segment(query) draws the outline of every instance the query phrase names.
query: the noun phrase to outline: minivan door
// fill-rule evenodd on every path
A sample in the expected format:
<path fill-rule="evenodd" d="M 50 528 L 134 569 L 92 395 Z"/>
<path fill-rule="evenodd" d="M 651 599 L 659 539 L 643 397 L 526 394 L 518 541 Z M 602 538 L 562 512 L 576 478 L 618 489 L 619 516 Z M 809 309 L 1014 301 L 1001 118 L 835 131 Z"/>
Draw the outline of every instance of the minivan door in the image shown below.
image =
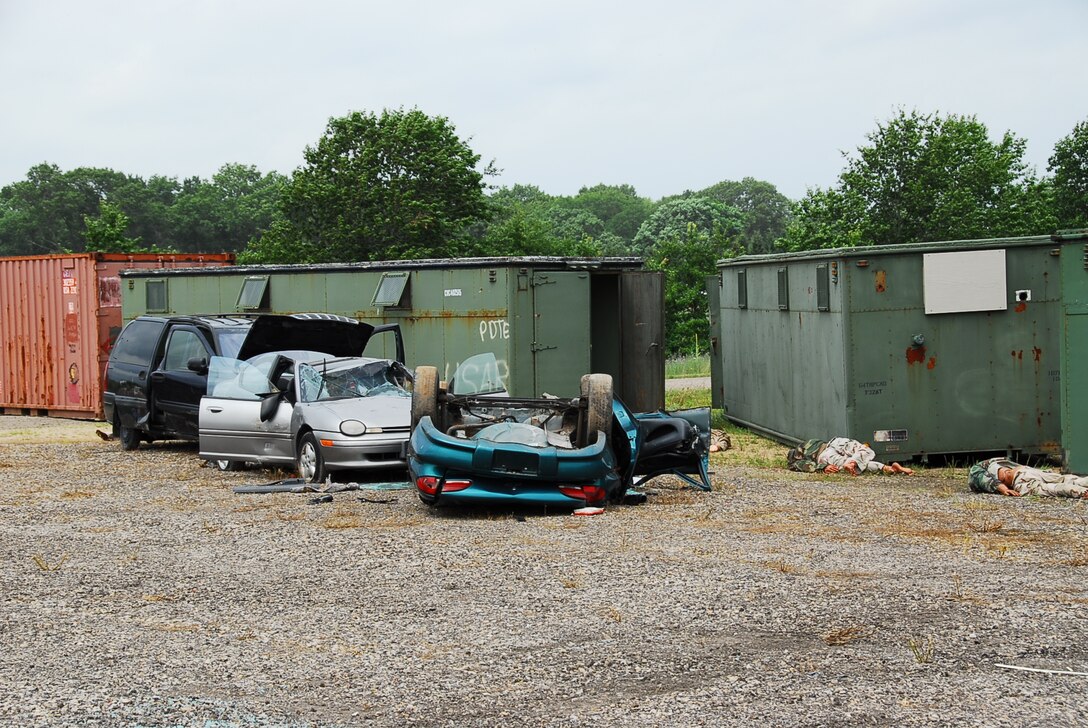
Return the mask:
<path fill-rule="evenodd" d="M 161 429 L 169 431 L 184 439 L 194 440 L 198 438 L 197 426 L 199 402 L 207 387 L 207 368 L 196 371 L 189 369 L 189 362 L 194 359 L 202 359 L 206 366 L 213 353 L 212 346 L 202 332 L 194 326 L 186 325 L 177 327 L 170 331 L 162 359 L 150 376 L 150 417 L 154 429 Z"/>

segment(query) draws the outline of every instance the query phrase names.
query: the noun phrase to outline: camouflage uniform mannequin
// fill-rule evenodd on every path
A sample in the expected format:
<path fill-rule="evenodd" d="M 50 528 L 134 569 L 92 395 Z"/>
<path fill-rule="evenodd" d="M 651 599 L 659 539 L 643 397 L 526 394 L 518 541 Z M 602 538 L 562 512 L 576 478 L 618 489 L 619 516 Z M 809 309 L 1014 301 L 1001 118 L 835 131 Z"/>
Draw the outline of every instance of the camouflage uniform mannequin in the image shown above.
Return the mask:
<path fill-rule="evenodd" d="M 913 474 L 912 470 L 895 463 L 888 465 L 875 461 L 875 453 L 868 445 L 852 439 L 840 437 L 826 442 L 818 440 L 808 440 L 787 453 L 788 469 L 804 472 L 822 471 L 828 473 L 835 473 L 845 470 L 855 475 L 865 472 L 892 474 Z"/>
<path fill-rule="evenodd" d="M 1018 464 L 1010 460 L 998 457 L 983 461 L 971 467 L 968 476 L 968 482 L 971 489 L 976 492 L 995 493 L 1017 497 L 1027 495 L 1074 497 L 1088 498 L 1088 476 L 1056 473 Z"/>

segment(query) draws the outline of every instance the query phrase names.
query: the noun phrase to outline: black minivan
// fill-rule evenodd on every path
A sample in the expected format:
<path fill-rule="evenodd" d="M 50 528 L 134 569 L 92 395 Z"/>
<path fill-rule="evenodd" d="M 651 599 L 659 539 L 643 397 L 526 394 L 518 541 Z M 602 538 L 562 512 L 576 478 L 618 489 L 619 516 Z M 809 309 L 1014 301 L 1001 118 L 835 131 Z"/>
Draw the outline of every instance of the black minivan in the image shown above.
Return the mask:
<path fill-rule="evenodd" d="M 404 363 L 404 349 L 399 324 L 374 326 L 349 317 L 320 313 L 247 316 L 229 315 L 171 316 L 139 316 L 124 327 L 110 353 L 103 390 L 103 410 L 124 450 L 135 449 L 141 440 L 179 439 L 197 441 L 199 403 L 207 388 L 208 363 L 213 355 L 246 359 L 269 351 L 292 350 L 318 351 L 333 356 L 360 356 L 374 335 L 389 332 L 395 337 L 396 360 Z"/>

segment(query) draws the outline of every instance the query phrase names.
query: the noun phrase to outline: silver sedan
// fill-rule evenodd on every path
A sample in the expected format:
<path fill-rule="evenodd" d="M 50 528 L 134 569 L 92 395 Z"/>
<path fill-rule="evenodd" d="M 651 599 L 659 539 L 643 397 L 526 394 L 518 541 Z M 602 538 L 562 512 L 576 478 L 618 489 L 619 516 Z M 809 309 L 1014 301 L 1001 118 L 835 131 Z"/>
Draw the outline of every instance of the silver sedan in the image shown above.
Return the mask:
<path fill-rule="evenodd" d="M 266 353 L 245 361 L 214 356 L 209 365 L 208 394 L 201 399 L 199 414 L 200 455 L 225 470 L 234 469 L 249 461 L 265 465 L 294 465 L 308 482 L 323 482 L 331 471 L 339 470 L 405 467 L 411 412 L 410 372 L 397 361 L 362 357 L 332 357 L 313 351 L 283 351 Z"/>

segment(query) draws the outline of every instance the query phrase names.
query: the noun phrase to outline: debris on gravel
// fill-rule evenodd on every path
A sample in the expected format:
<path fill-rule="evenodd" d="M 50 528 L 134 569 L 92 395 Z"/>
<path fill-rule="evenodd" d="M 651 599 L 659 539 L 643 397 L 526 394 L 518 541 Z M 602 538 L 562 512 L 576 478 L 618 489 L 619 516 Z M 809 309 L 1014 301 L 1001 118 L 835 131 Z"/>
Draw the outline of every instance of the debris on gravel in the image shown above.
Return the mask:
<path fill-rule="evenodd" d="M 55 427 L 38 418 L 1 417 L 0 430 L 0 725 L 339 726 L 370 725 L 810 725 L 1087 725 L 1084 676 L 1005 669 L 997 665 L 1088 672 L 1088 501 L 984 496 L 968 492 L 962 470 L 923 470 L 912 478 L 828 476 L 717 464 L 711 494 L 656 480 L 645 505 L 612 507 L 592 519 L 568 512 L 429 509 L 410 489 L 338 492 L 326 503 L 302 493 L 235 494 L 231 488 L 292 476 L 264 469 L 225 473 L 203 465 L 192 445 L 158 442 L 129 452 L 94 435 L 101 422 Z"/>

